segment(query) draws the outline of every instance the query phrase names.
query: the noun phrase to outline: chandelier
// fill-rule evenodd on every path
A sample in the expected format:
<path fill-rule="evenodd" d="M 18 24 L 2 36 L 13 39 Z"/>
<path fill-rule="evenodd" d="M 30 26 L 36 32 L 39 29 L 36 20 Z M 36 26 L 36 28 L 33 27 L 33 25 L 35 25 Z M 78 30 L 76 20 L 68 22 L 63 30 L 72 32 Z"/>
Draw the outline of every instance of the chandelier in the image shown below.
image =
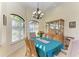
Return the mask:
<path fill-rule="evenodd" d="M 39 19 L 43 19 L 42 18 L 44 14 L 43 12 L 42 14 L 42 12 L 39 8 L 38 6 L 35 12 L 34 10 L 32 17 L 33 15 L 33 18 Z"/>

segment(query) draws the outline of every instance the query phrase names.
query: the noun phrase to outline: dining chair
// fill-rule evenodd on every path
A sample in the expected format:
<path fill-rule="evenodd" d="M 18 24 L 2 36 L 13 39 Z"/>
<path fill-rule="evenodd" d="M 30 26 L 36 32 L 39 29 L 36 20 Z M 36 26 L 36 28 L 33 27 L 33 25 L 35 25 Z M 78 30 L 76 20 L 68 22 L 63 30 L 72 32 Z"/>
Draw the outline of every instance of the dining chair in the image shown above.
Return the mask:
<path fill-rule="evenodd" d="M 26 51 L 25 56 L 30 56 L 31 54 L 31 53 L 30 50 L 31 52 L 30 48 L 30 44 L 28 38 L 26 38 L 25 41 Z"/>
<path fill-rule="evenodd" d="M 61 57 L 59 56 L 63 57 L 63 56 L 66 57 L 79 57 L 79 40 L 77 39 L 78 40 L 75 39 L 73 40 L 71 40 L 69 45 L 68 50 L 63 50 L 59 53 L 60 54 L 56 56 L 59 57 Z M 62 56 L 61 56 L 61 55 L 62 55 Z"/>
<path fill-rule="evenodd" d="M 29 42 L 30 42 L 30 46 L 31 48 L 30 49 L 32 58 L 33 57 L 37 57 L 37 54 L 34 41 L 30 39 Z"/>
<path fill-rule="evenodd" d="M 26 51 L 25 56 L 32 57 L 36 57 L 37 55 L 37 54 L 34 42 L 33 40 L 27 38 L 25 39 L 26 47 Z"/>

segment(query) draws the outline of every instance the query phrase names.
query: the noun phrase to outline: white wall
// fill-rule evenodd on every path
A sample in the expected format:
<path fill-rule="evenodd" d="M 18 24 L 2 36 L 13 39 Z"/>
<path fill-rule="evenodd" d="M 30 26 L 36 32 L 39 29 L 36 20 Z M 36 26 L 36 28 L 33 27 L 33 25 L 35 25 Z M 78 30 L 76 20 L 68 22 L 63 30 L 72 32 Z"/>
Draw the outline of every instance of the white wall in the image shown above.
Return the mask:
<path fill-rule="evenodd" d="M 56 20 L 61 18 L 65 20 L 64 29 L 64 34 L 65 36 L 69 36 L 77 38 L 79 34 L 79 3 L 64 3 L 62 4 L 54 9 L 55 10 L 48 11 L 44 18 L 46 21 L 47 23 L 47 21 L 51 21 Z M 71 21 L 76 21 L 76 28 L 71 28 L 73 29 L 69 28 L 69 22 Z M 52 7 L 51 8 L 52 10 Z"/>
<path fill-rule="evenodd" d="M 1 27 L 2 25 L 2 37 L 0 51 L 0 56 L 8 56 L 9 55 L 18 49 L 23 47 L 24 45 L 24 41 L 23 40 L 15 43 L 16 44 L 11 44 L 12 35 L 11 37 L 12 32 L 10 31 L 12 31 L 11 28 L 11 19 L 10 14 L 16 14 L 22 17 L 22 19 L 23 17 L 25 21 L 26 19 L 26 10 L 23 6 L 18 3 L 14 2 L 16 3 L 10 3 L 12 2 L 9 3 L 4 3 L 6 2 L 2 3 L 1 8 L 1 16 L 2 16 L 3 16 L 4 13 L 7 17 L 7 25 L 5 26 L 3 26 L 3 23 L 1 26 L 1 22 L 0 25 Z M 1 17 L 0 19 L 0 21 L 3 20 L 3 18 Z M 2 22 L 3 22 L 4 21 L 2 21 Z M 1 29 L 0 28 L 0 30 L 1 30 Z M 1 35 L 1 34 L 0 33 L 0 35 Z M 25 36 L 26 36 L 26 35 L 25 34 Z"/>
<path fill-rule="evenodd" d="M 2 36 L 2 21 L 0 18 L 0 42 L 1 42 Z M 1 19 L 1 2 L 0 4 L 0 17 Z"/>

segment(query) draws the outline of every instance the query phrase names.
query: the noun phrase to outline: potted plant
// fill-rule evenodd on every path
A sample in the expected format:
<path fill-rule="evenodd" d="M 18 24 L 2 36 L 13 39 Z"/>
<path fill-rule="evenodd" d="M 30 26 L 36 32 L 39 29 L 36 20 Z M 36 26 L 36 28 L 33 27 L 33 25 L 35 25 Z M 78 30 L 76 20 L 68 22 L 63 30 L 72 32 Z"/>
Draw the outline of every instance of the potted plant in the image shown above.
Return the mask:
<path fill-rule="evenodd" d="M 39 31 L 38 34 L 42 39 L 44 32 L 43 31 Z"/>

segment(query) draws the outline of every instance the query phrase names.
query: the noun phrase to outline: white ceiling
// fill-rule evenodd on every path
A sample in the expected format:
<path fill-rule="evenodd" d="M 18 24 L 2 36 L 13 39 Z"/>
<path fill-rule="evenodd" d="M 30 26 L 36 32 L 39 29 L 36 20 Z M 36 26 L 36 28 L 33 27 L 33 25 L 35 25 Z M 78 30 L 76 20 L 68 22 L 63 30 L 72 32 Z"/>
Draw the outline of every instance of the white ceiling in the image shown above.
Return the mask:
<path fill-rule="evenodd" d="M 47 10 L 50 10 L 50 8 L 54 8 L 61 4 L 61 2 L 21 2 L 21 3 L 24 7 L 28 7 L 27 6 L 34 10 L 36 10 L 36 9 L 38 6 L 37 5 L 39 4 L 39 7 L 43 12 Z"/>

